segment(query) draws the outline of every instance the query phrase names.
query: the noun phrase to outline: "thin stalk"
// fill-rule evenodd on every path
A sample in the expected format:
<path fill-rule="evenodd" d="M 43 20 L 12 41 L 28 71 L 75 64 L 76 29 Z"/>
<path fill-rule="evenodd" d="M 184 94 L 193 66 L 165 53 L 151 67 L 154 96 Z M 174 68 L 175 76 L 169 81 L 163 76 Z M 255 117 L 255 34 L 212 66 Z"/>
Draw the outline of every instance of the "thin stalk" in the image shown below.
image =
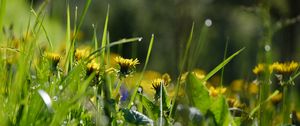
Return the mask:
<path fill-rule="evenodd" d="M 133 91 L 133 93 L 130 99 L 130 101 L 127 107 L 128 108 L 130 108 L 131 107 L 134 100 L 139 87 L 144 75 L 144 73 L 146 70 L 149 60 L 152 49 L 152 48 L 154 41 L 154 34 L 152 34 L 150 42 L 148 49 L 147 55 L 146 58 L 145 64 L 141 73 L 139 80 L 137 82 Z M 138 40 L 140 41 L 143 39 L 141 38 Z"/>
<path fill-rule="evenodd" d="M 225 61 L 227 56 L 228 43 L 229 39 L 227 39 L 224 52 L 223 61 Z M 224 66 L 221 71 L 221 77 L 220 86 L 223 87 L 223 82 L 224 72 L 225 66 Z"/>
<path fill-rule="evenodd" d="M 1 0 L 0 3 L 0 30 L 2 30 L 3 25 L 3 21 L 6 9 L 6 0 Z M 0 41 L 2 41 L 2 34 L 0 34 Z"/>
<path fill-rule="evenodd" d="M 283 88 L 283 100 L 282 111 L 283 117 L 282 115 L 283 123 L 284 125 L 289 123 L 289 119 L 290 115 L 289 117 L 290 111 L 289 113 L 290 100 L 289 89 L 288 85 L 284 85 Z"/>
<path fill-rule="evenodd" d="M 163 124 L 163 97 L 162 99 L 163 93 L 162 94 L 163 91 L 163 87 L 164 89 L 163 84 L 160 84 L 160 115 L 159 122 L 159 126 L 162 126 Z"/>
<path fill-rule="evenodd" d="M 113 98 L 116 98 L 117 97 L 120 90 L 122 84 L 123 78 L 120 78 L 118 81 L 117 85 L 113 93 Z"/>
<path fill-rule="evenodd" d="M 177 78 L 176 87 L 175 95 L 172 101 L 173 101 L 171 105 L 170 110 L 169 116 L 172 116 L 173 112 L 173 109 L 175 105 L 176 98 L 177 98 L 180 86 L 180 79 L 184 69 L 185 63 L 186 63 L 188 54 L 192 40 L 193 36 L 194 28 L 194 24 L 193 22 L 192 27 L 190 33 L 189 38 L 186 45 L 185 51 L 183 56 L 183 60 L 181 60 L 182 62 L 180 64 L 179 68 L 180 74 L 179 72 L 179 77 Z"/>

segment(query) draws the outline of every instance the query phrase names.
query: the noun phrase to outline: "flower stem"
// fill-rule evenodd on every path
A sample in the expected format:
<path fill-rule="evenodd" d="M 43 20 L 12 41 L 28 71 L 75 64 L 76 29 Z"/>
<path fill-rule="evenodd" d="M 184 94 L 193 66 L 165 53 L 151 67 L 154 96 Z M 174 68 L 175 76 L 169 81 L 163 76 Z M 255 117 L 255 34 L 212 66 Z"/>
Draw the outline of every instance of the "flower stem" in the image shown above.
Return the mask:
<path fill-rule="evenodd" d="M 113 98 L 116 98 L 120 90 L 122 81 L 123 79 L 120 78 L 115 89 L 113 93 Z"/>
<path fill-rule="evenodd" d="M 289 91 L 289 87 L 286 85 L 284 85 L 283 88 L 283 100 L 282 111 L 283 117 L 282 115 L 283 119 L 283 124 L 288 124 L 289 120 L 289 115 L 290 113 L 288 107 L 290 106 L 290 102 L 289 98 L 290 100 L 289 96 L 290 98 L 289 93 L 290 95 Z"/>

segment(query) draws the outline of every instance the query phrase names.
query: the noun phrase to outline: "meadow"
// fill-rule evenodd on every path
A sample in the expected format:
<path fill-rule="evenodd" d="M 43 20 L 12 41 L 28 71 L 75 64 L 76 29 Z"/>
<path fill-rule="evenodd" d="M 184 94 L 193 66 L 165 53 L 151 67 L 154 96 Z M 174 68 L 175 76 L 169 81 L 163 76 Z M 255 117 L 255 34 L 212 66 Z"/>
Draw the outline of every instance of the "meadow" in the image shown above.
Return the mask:
<path fill-rule="evenodd" d="M 199 61 L 199 57 L 204 55 L 203 51 L 212 26 L 214 22 L 210 19 L 201 20 L 201 27 L 197 27 L 198 23 L 190 23 L 190 27 L 183 36 L 187 36 L 178 57 L 180 59 L 173 69 L 176 73 L 161 72 L 149 69 L 149 63 L 153 64 L 153 51 L 159 37 L 155 33 L 146 35 L 149 40 L 139 36 L 125 38 L 114 41 L 117 38 L 111 38 L 109 30 L 111 10 L 114 6 L 106 6 L 106 16 L 101 18 L 105 19 L 103 23 L 103 29 L 97 29 L 97 25 L 91 24 L 90 32 L 91 36 L 87 41 L 83 42 L 82 35 L 84 34 L 83 25 L 88 15 L 92 0 L 86 0 L 82 9 L 70 9 L 70 1 L 66 0 L 65 12 L 65 27 L 52 22 L 47 16 L 47 8 L 51 4 L 50 0 L 43 1 L 35 8 L 31 2 L 28 8 L 20 8 L 27 11 L 14 16 L 12 7 L 17 5 L 19 1 L 0 0 L 0 81 L 0 126 L 16 125 L 25 126 L 46 125 L 55 126 L 59 125 L 66 126 L 72 125 L 88 126 L 123 125 L 127 126 L 134 125 L 143 125 L 206 126 L 283 126 L 300 125 L 300 105 L 297 81 L 300 72 L 298 59 L 280 60 L 274 60 L 276 55 L 273 51 L 272 39 L 276 32 L 299 22 L 300 18 L 297 17 L 273 23 L 270 14 L 268 4 L 263 2 L 257 6 L 261 21 L 262 35 L 258 41 L 257 62 L 248 72 L 252 75 L 248 78 L 237 79 L 230 82 L 225 81 L 228 73 L 232 69 L 237 69 L 241 71 L 237 65 L 229 68 L 225 67 L 242 55 L 248 49 L 247 45 L 231 48 L 228 40 L 223 40 L 227 42 L 222 48 L 222 60 L 211 69 L 198 67 L 198 63 L 210 61 L 203 60 Z M 114 50 L 121 48 L 124 44 L 140 48 L 139 44 L 146 44 L 145 55 L 139 57 L 129 56 Z M 137 49 L 132 48 L 131 50 L 124 50 L 135 54 L 139 54 Z M 59 42 L 56 37 L 64 38 L 63 42 Z"/>

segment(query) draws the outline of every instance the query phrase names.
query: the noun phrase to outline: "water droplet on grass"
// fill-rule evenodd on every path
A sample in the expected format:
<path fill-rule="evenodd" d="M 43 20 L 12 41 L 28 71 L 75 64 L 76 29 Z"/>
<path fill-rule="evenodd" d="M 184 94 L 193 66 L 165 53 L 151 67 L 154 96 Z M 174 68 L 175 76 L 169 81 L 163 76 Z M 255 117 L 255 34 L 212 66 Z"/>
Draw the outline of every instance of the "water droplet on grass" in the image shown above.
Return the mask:
<path fill-rule="evenodd" d="M 271 50 L 271 46 L 269 45 L 265 45 L 264 49 L 266 50 L 264 51 L 268 51 L 267 52 Z"/>
<path fill-rule="evenodd" d="M 54 100 L 52 101 L 57 101 L 58 100 L 58 96 L 54 96 L 52 99 Z"/>
<path fill-rule="evenodd" d="M 212 24 L 212 20 L 210 19 L 206 19 L 205 21 L 205 25 L 208 27 L 210 27 Z"/>
<path fill-rule="evenodd" d="M 143 92 L 143 88 L 141 87 L 139 87 L 137 91 L 139 92 L 137 93 L 142 93 Z"/>
<path fill-rule="evenodd" d="M 142 41 L 143 38 L 141 36 L 138 40 L 139 42 Z"/>
<path fill-rule="evenodd" d="M 62 90 L 63 88 L 63 86 L 61 85 L 59 85 L 59 90 Z"/>

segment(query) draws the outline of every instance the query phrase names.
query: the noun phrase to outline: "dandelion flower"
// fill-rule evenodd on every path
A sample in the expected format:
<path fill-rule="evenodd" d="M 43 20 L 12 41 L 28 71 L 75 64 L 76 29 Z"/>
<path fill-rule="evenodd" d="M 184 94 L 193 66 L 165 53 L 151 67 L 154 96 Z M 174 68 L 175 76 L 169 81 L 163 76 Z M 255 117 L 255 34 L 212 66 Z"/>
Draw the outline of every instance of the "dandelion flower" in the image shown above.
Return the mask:
<path fill-rule="evenodd" d="M 152 81 L 152 86 L 155 91 L 155 94 L 154 99 L 157 100 L 160 96 L 161 85 L 168 86 L 168 83 L 163 80 L 164 79 L 158 78 Z"/>
<path fill-rule="evenodd" d="M 276 62 L 272 64 L 272 67 L 274 71 L 280 74 L 290 74 L 297 70 L 299 66 L 299 63 L 297 62 L 292 61 L 290 62 L 286 62 L 282 63 Z"/>
<path fill-rule="evenodd" d="M 241 79 L 237 80 L 234 80 L 231 84 L 231 90 L 235 92 L 240 92 L 241 91 L 244 84 L 244 81 Z"/>
<path fill-rule="evenodd" d="M 255 75 L 258 75 L 264 72 L 267 66 L 266 64 L 261 63 L 259 64 L 256 66 L 254 66 L 256 67 L 252 70 Z M 272 68 L 274 67 L 270 66 L 269 65 L 268 69 L 270 73 L 274 70 Z"/>
<path fill-rule="evenodd" d="M 89 47 L 85 47 L 87 48 L 77 49 L 75 51 L 75 57 L 76 61 L 79 61 L 80 60 L 88 57 L 90 53 L 90 48 Z"/>
<path fill-rule="evenodd" d="M 171 78 L 169 74 L 166 73 L 162 75 L 162 79 L 167 83 L 170 83 L 171 82 Z"/>
<path fill-rule="evenodd" d="M 220 88 L 222 87 L 214 88 L 212 85 L 209 89 L 210 95 L 214 97 L 219 96 L 217 95 L 224 94 L 226 92 L 227 88 L 222 88 L 224 87 Z"/>
<path fill-rule="evenodd" d="M 115 58 L 115 60 L 119 65 L 120 67 L 118 72 L 119 72 L 120 77 L 126 77 L 132 73 L 133 73 L 134 70 L 136 65 L 140 63 L 139 62 L 138 59 L 126 59 L 122 57 L 119 56 Z"/>
<path fill-rule="evenodd" d="M 100 65 L 99 64 L 95 62 L 90 62 L 92 63 L 88 63 L 87 66 L 87 75 L 89 75 L 93 73 L 93 72 L 98 73 L 100 68 Z"/>
<path fill-rule="evenodd" d="M 96 74 L 91 83 L 92 86 L 95 85 L 99 83 L 99 78 L 100 64 L 99 64 L 95 62 L 90 62 L 92 63 L 88 63 L 86 69 L 86 75 L 87 77 L 91 75 L 93 73 L 95 73 Z"/>
<path fill-rule="evenodd" d="M 46 52 L 44 55 L 44 57 L 50 61 L 51 67 L 52 70 L 56 70 L 56 68 L 58 64 L 61 59 L 61 58 L 60 54 L 56 53 Z"/>
<path fill-rule="evenodd" d="M 255 83 L 250 83 L 248 87 L 248 91 L 249 93 L 254 95 L 258 93 L 259 89 L 258 85 Z"/>
<path fill-rule="evenodd" d="M 278 94 L 271 98 L 271 102 L 274 104 L 278 104 L 282 99 L 282 95 L 283 97 L 282 93 L 278 93 Z"/>

